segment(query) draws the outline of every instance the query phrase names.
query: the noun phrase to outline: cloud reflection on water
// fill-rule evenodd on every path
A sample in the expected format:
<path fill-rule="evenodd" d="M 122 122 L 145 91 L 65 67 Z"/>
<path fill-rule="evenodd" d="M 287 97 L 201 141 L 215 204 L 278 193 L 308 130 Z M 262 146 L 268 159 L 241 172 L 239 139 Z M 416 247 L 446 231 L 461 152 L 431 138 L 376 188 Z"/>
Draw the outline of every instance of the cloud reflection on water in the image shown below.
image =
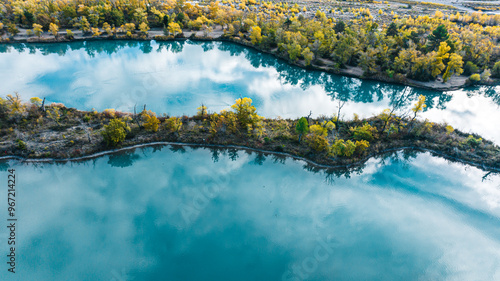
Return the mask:
<path fill-rule="evenodd" d="M 499 275 L 500 249 L 500 208 L 500 176 L 492 175 L 482 182 L 485 172 L 424 154 L 418 154 L 406 162 L 399 153 L 391 158 L 371 159 L 359 172 L 336 176 L 327 182 L 323 171 L 312 173 L 305 169 L 304 162 L 287 159 L 283 165 L 269 157 L 259 165 L 255 165 L 256 153 L 220 151 L 217 163 L 211 159 L 212 152 L 207 149 L 169 149 L 157 147 L 139 149 L 122 155 L 106 156 L 93 160 L 56 166 L 50 164 L 22 165 L 14 161 L 8 162 L 20 176 L 19 215 L 22 219 L 19 233 L 19 276 L 24 280 L 109 280 L 122 270 L 136 280 L 201 280 L 282 280 L 283 275 L 293 267 L 298 268 L 312 280 L 363 280 L 426 279 L 494 280 Z M 327 240 L 333 251 L 312 271 L 304 272 L 303 261 L 314 255 L 314 249 L 323 242 Z M 207 202 L 197 201 L 204 188 L 219 177 L 227 177 L 222 190 L 209 197 Z M 182 207 L 204 205 L 187 221 L 182 217 Z M 55 180 L 54 174 L 62 175 L 60 182 Z"/>
<path fill-rule="evenodd" d="M 49 101 L 62 102 L 68 106 L 83 109 L 98 109 L 113 108 L 131 112 L 136 104 L 140 109 L 144 104 L 158 113 L 168 113 L 172 115 L 193 114 L 203 102 L 212 111 L 219 111 L 230 106 L 240 95 L 253 98 L 261 116 L 292 118 L 308 115 L 311 110 L 314 116 L 331 115 L 336 111 L 337 99 L 349 101 L 343 109 L 344 118 L 351 118 L 355 112 L 362 117 L 369 117 L 390 106 L 391 100 L 403 91 L 403 86 L 325 74 L 320 72 L 304 70 L 287 64 L 270 56 L 229 43 L 185 42 L 152 42 L 107 41 L 103 42 L 77 42 L 66 44 L 3 45 L 0 49 L 0 73 L 4 94 L 17 91 L 26 99 L 33 96 L 46 97 Z M 411 100 L 407 101 L 408 108 L 420 94 L 426 95 L 428 108 L 421 116 L 439 122 L 446 122 L 467 132 L 475 132 L 500 144 L 500 131 L 492 120 L 500 120 L 500 86 L 494 87 L 482 87 L 442 93 L 414 89 Z"/>

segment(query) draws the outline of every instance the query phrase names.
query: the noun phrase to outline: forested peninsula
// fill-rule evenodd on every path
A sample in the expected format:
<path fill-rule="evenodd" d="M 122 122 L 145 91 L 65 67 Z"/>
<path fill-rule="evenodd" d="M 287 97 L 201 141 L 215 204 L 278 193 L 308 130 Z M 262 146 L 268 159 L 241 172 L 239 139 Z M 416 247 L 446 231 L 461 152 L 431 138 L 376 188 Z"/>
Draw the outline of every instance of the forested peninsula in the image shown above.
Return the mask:
<path fill-rule="evenodd" d="M 400 1 L 351 1 L 292 4 L 249 0 L 233 1 L 229 0 L 193 2 L 168 0 L 137 1 L 133 0 L 107 1 L 64 0 L 60 1 L 12 1 L 0 4 L 0 42 L 54 42 L 74 40 L 111 39 L 174 40 L 187 38 L 232 41 L 269 53 L 300 66 L 345 75 L 391 82 L 437 90 L 450 90 L 474 84 L 498 84 L 500 76 L 500 15 L 489 15 L 481 12 L 461 14 L 450 6 L 422 2 L 425 8 L 414 9 L 409 3 L 405 9 Z M 415 9 L 419 14 L 411 14 Z"/>

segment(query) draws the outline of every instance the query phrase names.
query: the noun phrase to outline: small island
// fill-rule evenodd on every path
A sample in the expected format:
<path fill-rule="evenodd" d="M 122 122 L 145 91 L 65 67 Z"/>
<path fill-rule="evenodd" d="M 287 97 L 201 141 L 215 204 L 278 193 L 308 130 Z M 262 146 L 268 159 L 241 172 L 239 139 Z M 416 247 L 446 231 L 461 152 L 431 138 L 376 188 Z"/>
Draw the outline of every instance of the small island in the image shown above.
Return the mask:
<path fill-rule="evenodd" d="M 465 134 L 447 124 L 438 124 L 419 119 L 418 115 L 425 107 L 425 97 L 421 96 L 408 112 L 397 110 L 404 98 L 404 93 L 393 107 L 367 119 L 359 119 L 356 114 L 349 120 L 340 118 L 342 105 L 335 116 L 325 116 L 317 118 L 303 117 L 295 120 L 278 118 L 272 119 L 260 117 L 250 98 L 240 98 L 229 108 L 218 113 L 210 113 L 205 105 L 200 105 L 197 115 L 176 117 L 164 115 L 159 116 L 145 107 L 139 113 L 127 113 L 108 108 L 102 112 L 92 111 L 81 111 L 56 103 L 45 105 L 45 101 L 37 97 L 31 98 L 29 103 L 23 103 L 18 95 L 9 95 L 4 99 L 0 99 L 0 119 L 1 129 L 0 156 L 43 161 L 82 159 L 139 145 L 169 144 L 216 146 L 255 150 L 266 153 L 278 153 L 305 160 L 320 167 L 347 167 L 360 165 L 373 156 L 404 149 L 427 151 L 444 158 L 469 164 L 488 171 L 500 171 L 500 147 L 476 135 Z"/>

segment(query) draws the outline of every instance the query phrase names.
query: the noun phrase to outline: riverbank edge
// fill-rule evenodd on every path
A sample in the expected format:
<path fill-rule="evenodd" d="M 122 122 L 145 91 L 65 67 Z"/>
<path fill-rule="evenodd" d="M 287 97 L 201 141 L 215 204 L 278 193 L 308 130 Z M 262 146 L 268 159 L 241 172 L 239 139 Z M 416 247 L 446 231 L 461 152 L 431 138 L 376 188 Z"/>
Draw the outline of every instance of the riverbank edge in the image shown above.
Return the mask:
<path fill-rule="evenodd" d="M 364 76 L 362 69 L 358 67 L 352 67 L 344 69 L 336 69 L 323 65 L 319 65 L 314 62 L 307 67 L 301 59 L 295 62 L 291 61 L 286 57 L 270 50 L 260 48 L 242 39 L 238 39 L 227 37 L 223 34 L 215 37 L 205 36 L 197 36 L 195 32 L 186 32 L 190 36 L 186 36 L 182 33 L 176 36 L 151 35 L 145 36 L 139 36 L 135 35 L 131 37 L 123 36 L 102 36 L 96 37 L 85 35 L 69 39 L 60 34 L 58 37 L 42 37 L 38 38 L 34 37 L 24 39 L 16 38 L 11 38 L 7 41 L 0 41 L 0 44 L 31 43 L 65 43 L 83 41 L 112 41 L 119 40 L 142 41 L 184 41 L 188 40 L 214 42 L 228 42 L 237 44 L 244 47 L 251 48 L 262 53 L 268 54 L 278 59 L 284 60 L 287 63 L 303 69 L 317 71 L 365 80 L 369 80 L 412 87 L 439 92 L 453 91 L 477 85 L 482 85 L 493 86 L 500 85 L 500 80 L 492 80 L 488 83 L 479 83 L 471 84 L 466 76 L 454 76 L 450 80 L 454 79 L 459 80 L 456 85 L 445 85 L 440 81 L 423 82 L 410 79 L 405 77 L 403 81 L 389 77 L 381 73 L 370 76 Z M 433 86 L 425 85 L 432 84 Z"/>
<path fill-rule="evenodd" d="M 409 146 L 395 147 L 378 152 L 369 154 L 354 162 L 336 165 L 332 165 L 322 164 L 307 158 L 285 152 L 265 150 L 247 146 L 237 145 L 212 144 L 202 143 L 172 142 L 168 141 L 158 141 L 131 145 L 119 148 L 102 151 L 83 156 L 66 158 L 29 158 L 13 155 L 1 156 L 0 161 L 15 160 L 25 163 L 61 163 L 85 161 L 99 158 L 108 155 L 116 154 L 122 152 L 134 150 L 138 148 L 142 148 L 158 146 L 183 146 L 192 147 L 211 148 L 234 149 L 245 151 L 249 151 L 271 155 L 277 155 L 287 157 L 297 161 L 302 161 L 312 166 L 323 170 L 334 169 L 349 169 L 362 166 L 370 159 L 396 152 L 405 151 L 405 150 L 430 153 L 433 156 L 442 158 L 455 163 L 472 166 L 486 172 L 500 173 L 500 168 L 485 165 L 477 162 L 461 159 L 447 154 L 443 152 L 423 147 Z"/>

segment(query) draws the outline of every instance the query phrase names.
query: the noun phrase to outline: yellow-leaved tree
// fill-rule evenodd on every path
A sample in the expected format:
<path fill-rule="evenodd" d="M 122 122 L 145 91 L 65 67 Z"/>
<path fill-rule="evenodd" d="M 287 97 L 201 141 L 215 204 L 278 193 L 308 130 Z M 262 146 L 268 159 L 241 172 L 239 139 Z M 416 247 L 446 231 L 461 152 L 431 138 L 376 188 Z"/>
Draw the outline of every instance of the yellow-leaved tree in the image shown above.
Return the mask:
<path fill-rule="evenodd" d="M 262 41 L 261 28 L 258 26 L 253 26 L 251 30 L 250 38 L 252 43 L 257 45 L 261 43 Z"/>
<path fill-rule="evenodd" d="M 92 37 L 97 37 L 101 35 L 103 33 L 98 29 L 100 28 L 91 28 L 92 33 Z"/>
<path fill-rule="evenodd" d="M 112 36 L 114 33 L 114 28 L 111 27 L 109 23 L 105 22 L 104 22 L 102 26 L 103 30 L 109 35 L 107 36 Z"/>
<path fill-rule="evenodd" d="M 58 25 L 54 23 L 50 23 L 49 27 L 49 31 L 56 37 L 57 37 L 59 29 Z"/>
<path fill-rule="evenodd" d="M 182 126 L 182 121 L 180 118 L 176 117 L 171 117 L 167 119 L 166 119 L 163 126 L 165 127 L 165 129 L 171 132 L 179 132 Z"/>
<path fill-rule="evenodd" d="M 13 115 L 19 114 L 24 112 L 25 108 L 25 105 L 23 104 L 21 99 L 18 93 L 16 91 L 15 95 L 12 95 L 8 94 L 6 98 L 6 103 L 10 111 L 10 114 Z"/>
<path fill-rule="evenodd" d="M 236 115 L 237 120 L 241 128 L 246 129 L 249 134 L 254 133 L 258 136 L 262 135 L 264 131 L 263 123 L 262 120 L 263 118 L 257 114 L 255 106 L 252 105 L 252 99 L 246 97 L 244 98 L 237 99 L 235 103 L 231 107 L 234 111 Z"/>
<path fill-rule="evenodd" d="M 206 106 L 202 104 L 201 106 L 197 108 L 197 116 L 201 117 L 205 117 L 207 114 L 207 108 Z"/>
<path fill-rule="evenodd" d="M 434 57 L 434 59 L 431 66 L 432 71 L 431 72 L 432 76 L 435 77 L 440 74 L 442 73 L 442 72 L 445 68 L 443 61 L 449 57 L 450 56 L 448 52 L 450 51 L 451 47 L 448 46 L 446 42 L 441 42 L 438 50 Z"/>
<path fill-rule="evenodd" d="M 174 22 L 172 22 L 168 24 L 168 31 L 174 35 L 172 36 L 176 36 L 178 34 L 182 33 L 182 29 L 181 29 L 179 24 Z"/>
<path fill-rule="evenodd" d="M 410 133 L 413 128 L 414 120 L 415 120 L 418 114 L 418 113 L 422 111 L 427 107 L 425 103 L 426 99 L 426 97 L 422 95 L 420 95 L 417 102 L 415 103 L 413 108 L 412 109 L 412 110 L 414 114 L 410 122 L 410 127 L 409 131 Z"/>
<path fill-rule="evenodd" d="M 43 100 L 41 98 L 37 97 L 32 97 L 30 100 L 31 104 L 33 104 L 35 106 L 40 107 L 42 104 Z"/>
<path fill-rule="evenodd" d="M 143 111 L 141 114 L 144 121 L 144 128 L 148 131 L 157 132 L 159 127 L 160 122 L 155 113 L 150 110 L 146 111 Z"/>
<path fill-rule="evenodd" d="M 117 145 L 122 142 L 125 138 L 128 130 L 129 132 L 131 128 L 127 125 L 125 121 L 119 118 L 115 118 L 111 120 L 110 120 L 109 124 L 104 126 L 104 130 L 100 132 L 108 146 L 113 147 Z"/>
<path fill-rule="evenodd" d="M 443 82 L 445 82 L 454 74 L 459 75 L 463 73 L 463 61 L 461 56 L 453 52 L 450 56 L 449 60 L 448 65 L 444 74 L 443 75 Z"/>
<path fill-rule="evenodd" d="M 148 35 L 148 32 L 150 28 L 148 24 L 146 22 L 142 22 L 139 26 L 139 29 L 144 36 Z"/>
<path fill-rule="evenodd" d="M 41 36 L 43 32 L 42 25 L 40 25 L 35 23 L 31 26 L 33 27 L 33 32 L 37 37 L 41 37 Z"/>

